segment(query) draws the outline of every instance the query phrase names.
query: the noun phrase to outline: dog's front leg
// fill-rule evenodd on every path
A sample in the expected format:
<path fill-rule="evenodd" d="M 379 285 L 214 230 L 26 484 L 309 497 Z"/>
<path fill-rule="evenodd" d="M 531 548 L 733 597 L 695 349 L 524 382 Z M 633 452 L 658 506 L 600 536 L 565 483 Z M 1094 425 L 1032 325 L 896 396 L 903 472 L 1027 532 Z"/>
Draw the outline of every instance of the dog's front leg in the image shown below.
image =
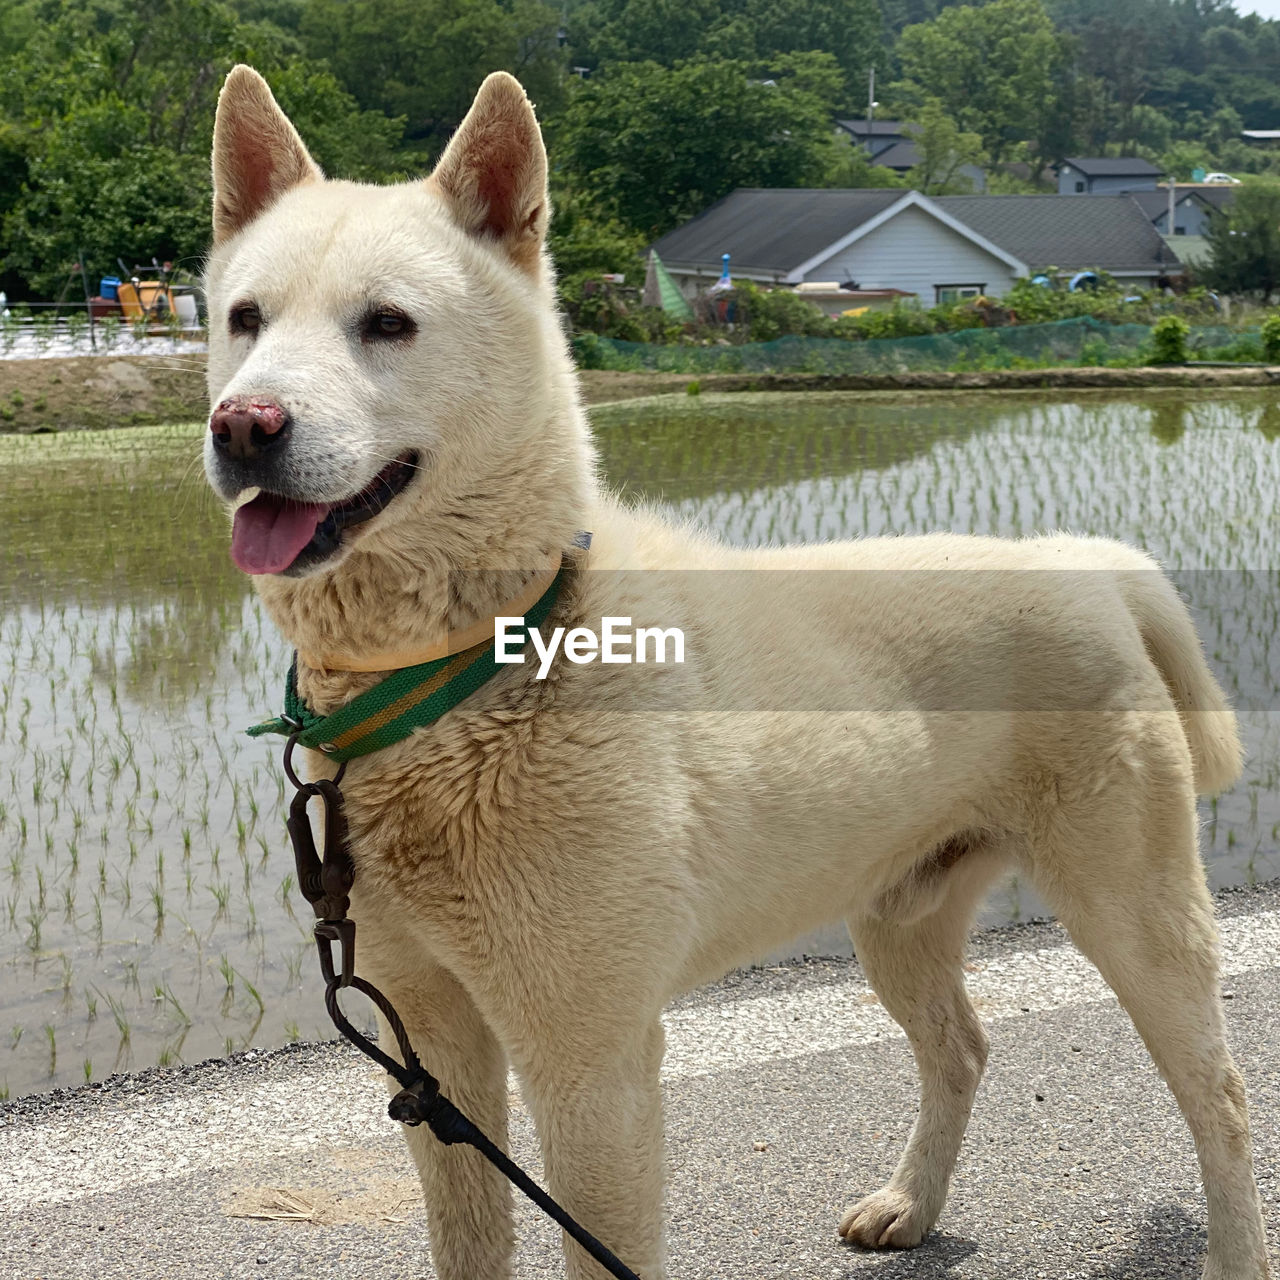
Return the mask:
<path fill-rule="evenodd" d="M 510 1187 L 506 1180 L 472 1147 L 442 1145 L 425 1125 L 404 1130 L 420 1176 L 427 1210 L 429 1247 L 438 1280 L 506 1280 L 511 1276 L 514 1235 Z M 392 1001 L 425 1068 L 439 1079 L 442 1091 L 499 1146 L 507 1150 L 507 1062 L 497 1040 L 460 984 L 446 971 L 435 966 L 415 971 L 411 981 L 388 982 L 384 989 Z M 380 1044 L 394 1046 L 396 1040 L 380 1017 Z M 389 1080 L 390 1092 L 397 1092 L 400 1084 Z"/>
<path fill-rule="evenodd" d="M 538 1129 L 550 1192 L 583 1225 L 644 1280 L 660 1280 L 664 1273 L 662 1206 L 664 1162 L 660 1070 L 664 1044 L 662 1025 L 656 1018 L 629 1041 L 583 1061 L 582 1045 L 591 1036 L 590 1027 L 575 1023 L 572 1044 L 541 1043 L 538 1056 L 521 1076 Z M 566 1235 L 564 1245 L 569 1280 L 605 1280 L 607 1272 Z"/>

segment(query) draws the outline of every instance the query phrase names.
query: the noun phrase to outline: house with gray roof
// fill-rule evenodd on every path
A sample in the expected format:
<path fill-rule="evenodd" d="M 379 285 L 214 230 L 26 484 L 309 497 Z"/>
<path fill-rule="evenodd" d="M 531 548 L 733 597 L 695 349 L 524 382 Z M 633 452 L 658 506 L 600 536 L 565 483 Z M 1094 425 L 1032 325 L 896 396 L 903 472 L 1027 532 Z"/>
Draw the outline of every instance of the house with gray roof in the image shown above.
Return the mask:
<path fill-rule="evenodd" d="M 837 126 L 865 148 L 872 159 L 901 144 L 908 139 L 910 126 L 902 121 L 854 118 L 836 121 Z"/>
<path fill-rule="evenodd" d="M 855 144 L 863 147 L 874 164 L 899 174 L 904 175 L 920 163 L 921 158 L 913 138 L 919 127 L 909 122 L 886 120 L 846 119 L 836 121 L 838 128 L 851 137 Z M 978 166 L 964 163 L 957 171 L 957 176 L 967 179 L 974 193 L 986 190 L 986 173 Z"/>
<path fill-rule="evenodd" d="M 1171 227 L 1169 216 L 1169 189 L 1167 184 L 1153 191 L 1136 191 L 1129 194 L 1142 208 L 1161 235 L 1188 236 L 1206 236 L 1212 217 L 1228 209 L 1234 198 L 1235 188 L 1227 184 L 1178 183 L 1174 187 L 1174 215 Z"/>
<path fill-rule="evenodd" d="M 824 282 L 865 290 L 896 289 L 916 296 L 924 306 L 964 296 L 1001 296 L 1016 279 L 1051 268 L 1070 274 L 1086 270 L 1104 270 L 1139 287 L 1151 287 L 1182 270 L 1178 259 L 1137 204 L 1127 195 L 1085 197 L 976 195 L 931 198 L 914 191 L 821 189 L 738 189 L 653 245 L 685 296 L 693 297 L 721 275 L 721 255 L 729 252 L 731 275 L 772 287 Z"/>
<path fill-rule="evenodd" d="M 1149 162 L 1135 157 L 1068 157 L 1057 167 L 1059 195 L 1102 194 L 1154 189 L 1163 175 L 1161 170 Z"/>

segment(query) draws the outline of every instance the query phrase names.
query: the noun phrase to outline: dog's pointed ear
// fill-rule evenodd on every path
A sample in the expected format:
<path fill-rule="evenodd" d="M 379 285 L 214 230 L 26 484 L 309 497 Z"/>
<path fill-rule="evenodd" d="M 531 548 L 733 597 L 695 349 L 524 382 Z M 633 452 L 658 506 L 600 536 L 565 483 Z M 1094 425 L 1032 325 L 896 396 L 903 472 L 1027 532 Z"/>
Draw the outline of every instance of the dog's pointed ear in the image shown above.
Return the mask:
<path fill-rule="evenodd" d="M 429 187 L 445 199 L 456 221 L 470 234 L 495 240 L 519 268 L 536 276 L 549 213 L 546 154 L 533 108 L 519 82 L 507 72 L 496 72 L 485 78 L 470 109 L 427 182 Z"/>
<path fill-rule="evenodd" d="M 249 66 L 240 63 L 228 75 L 218 100 L 213 139 L 213 226 L 215 243 L 222 243 L 260 215 L 286 191 L 299 184 L 323 180 L 323 174 L 308 153 L 296 130 L 277 104 L 265 80 Z"/>

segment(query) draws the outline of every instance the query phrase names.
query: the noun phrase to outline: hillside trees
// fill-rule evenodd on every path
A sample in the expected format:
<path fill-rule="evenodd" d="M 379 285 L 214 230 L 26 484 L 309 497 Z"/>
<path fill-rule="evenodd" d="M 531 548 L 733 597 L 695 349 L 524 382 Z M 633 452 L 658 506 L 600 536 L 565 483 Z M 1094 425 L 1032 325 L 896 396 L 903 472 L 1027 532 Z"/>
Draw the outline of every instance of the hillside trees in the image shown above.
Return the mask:
<path fill-rule="evenodd" d="M 830 55 L 840 73 L 832 104 L 839 113 L 865 101 L 867 70 L 883 57 L 881 14 L 876 0 L 591 0 L 570 10 L 568 34 L 574 62 L 595 70 L 611 63 L 651 61 L 668 68 L 693 58 L 759 62 L 789 54 L 820 51 Z"/>
<path fill-rule="evenodd" d="M 209 154 L 214 106 L 225 73 L 236 61 L 249 61 L 261 68 L 321 163 L 351 177 L 378 176 L 389 167 L 402 124 L 379 113 L 363 113 L 331 72 L 300 57 L 288 34 L 269 24 L 244 21 L 222 0 L 76 0 L 56 6 L 35 6 L 40 17 L 23 46 L 8 49 L 0 62 L 0 163 L 15 168 L 21 155 L 21 186 L 3 214 L 3 265 L 46 296 L 59 294 L 82 250 L 92 273 L 115 270 L 117 256 L 129 263 L 168 259 L 198 271 L 208 238 Z"/>
<path fill-rule="evenodd" d="M 298 27 L 307 56 L 325 61 L 363 109 L 405 119 L 405 136 L 420 154 L 435 158 L 465 114 L 480 82 L 489 72 L 503 68 L 517 75 L 544 117 L 555 111 L 564 100 L 566 58 L 559 39 L 559 9 L 536 0 L 306 0 Z"/>
<path fill-rule="evenodd" d="M 654 62 L 626 63 L 609 68 L 580 85 L 553 133 L 555 163 L 574 173 L 623 224 L 654 238 L 740 186 L 821 186 L 835 147 L 828 99 L 840 75 L 829 55 L 808 55 L 778 60 L 770 77 L 746 62 L 693 57 L 668 69 Z"/>
<path fill-rule="evenodd" d="M 1238 13 L 1222 0 L 790 0 L 0 0 L 0 288 L 56 294 L 82 247 L 93 271 L 153 256 L 197 264 L 207 242 L 208 149 L 217 90 L 231 64 L 245 60 L 262 70 L 324 168 L 339 176 L 381 181 L 424 173 L 461 119 L 484 73 L 504 67 L 523 79 L 546 129 L 553 170 L 553 242 L 572 273 L 632 269 L 634 248 L 739 185 L 916 185 L 933 192 L 956 189 L 958 168 L 985 155 L 992 190 L 1028 189 L 1065 155 L 1136 153 L 1187 179 L 1195 168 L 1280 174 L 1280 151 L 1246 144 L 1239 133 L 1280 122 L 1280 23 Z M 878 116 L 916 123 L 924 162 L 905 178 L 877 167 L 833 122 L 865 111 L 867 72 L 876 67 Z"/>
<path fill-rule="evenodd" d="M 962 131 L 977 134 L 994 164 L 1004 160 L 1017 142 L 1036 139 L 1057 110 L 1059 82 L 1069 62 L 1070 44 L 1054 26 L 1040 0 L 993 0 L 979 7 L 961 5 L 943 10 L 935 21 L 904 28 L 898 48 L 903 77 L 895 92 L 904 99 L 923 103 L 933 98 Z"/>

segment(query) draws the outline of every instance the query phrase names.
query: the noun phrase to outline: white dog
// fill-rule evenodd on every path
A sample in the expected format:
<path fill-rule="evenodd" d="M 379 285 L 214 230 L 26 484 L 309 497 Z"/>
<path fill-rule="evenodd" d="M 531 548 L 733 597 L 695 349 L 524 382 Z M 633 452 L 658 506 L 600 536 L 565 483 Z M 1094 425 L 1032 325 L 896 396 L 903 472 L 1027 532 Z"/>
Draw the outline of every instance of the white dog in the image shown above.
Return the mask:
<path fill-rule="evenodd" d="M 663 1276 L 662 1008 L 676 994 L 832 918 L 845 918 L 871 984 L 910 1038 L 922 1079 L 921 1112 L 889 1185 L 848 1208 L 838 1228 L 847 1241 L 870 1247 L 917 1245 L 938 1219 L 986 1055 L 986 1039 L 966 996 L 960 960 L 976 903 L 1011 864 L 1035 884 L 1121 999 L 1177 1098 L 1195 1139 L 1208 1201 L 1208 1280 L 1259 1280 L 1269 1273 L 1242 1083 L 1224 1041 L 1214 919 L 1198 855 L 1195 796 L 1231 785 L 1241 768 L 1237 730 L 1176 594 L 1145 555 L 1113 543 L 1059 536 L 1016 542 L 945 535 L 739 552 L 617 504 L 600 487 L 543 249 L 548 213 L 545 154 L 530 103 L 511 76 L 492 75 L 430 178 L 385 188 L 325 180 L 263 81 L 238 66 L 220 97 L 214 146 L 215 244 L 209 266 L 211 428 L 205 456 L 210 483 L 236 512 L 231 550 L 300 657 L 299 688 L 312 709 L 326 714 L 455 633 L 486 628 L 566 553 L 568 569 L 549 625 L 599 627 L 605 615 L 686 629 L 687 662 L 657 666 L 511 665 L 431 726 L 351 763 L 345 783 L 355 860 L 360 973 L 387 991 L 443 1089 L 497 1141 L 505 1140 L 507 1068 L 515 1069 L 539 1129 L 551 1193 L 646 1280 Z M 509 1188 L 478 1156 L 413 1129 L 407 1137 L 424 1186 L 435 1267 L 442 1280 L 497 1280 L 511 1274 L 513 1230 Z M 566 1263 L 575 1280 L 604 1274 L 573 1245 Z M 589 554 L 570 550 L 579 529 L 595 534 Z"/>

